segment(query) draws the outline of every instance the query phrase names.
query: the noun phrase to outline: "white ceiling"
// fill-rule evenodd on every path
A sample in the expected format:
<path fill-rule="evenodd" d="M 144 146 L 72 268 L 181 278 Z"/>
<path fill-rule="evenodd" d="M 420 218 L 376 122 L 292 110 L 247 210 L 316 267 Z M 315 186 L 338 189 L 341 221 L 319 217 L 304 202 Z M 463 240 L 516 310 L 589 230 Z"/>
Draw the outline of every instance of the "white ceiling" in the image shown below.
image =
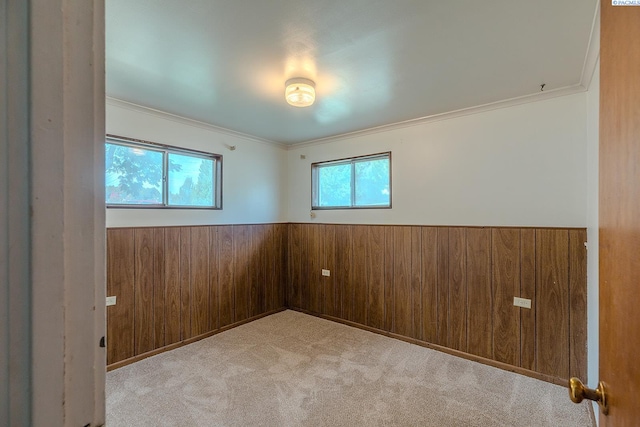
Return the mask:
<path fill-rule="evenodd" d="M 106 5 L 106 83 L 108 96 L 276 142 L 291 144 L 332 136 L 537 93 L 544 82 L 546 91 L 580 85 L 598 0 L 288 0 L 107 0 Z M 284 99 L 284 82 L 291 77 L 305 77 L 316 81 L 317 99 L 313 106 L 302 109 L 289 106 Z"/>

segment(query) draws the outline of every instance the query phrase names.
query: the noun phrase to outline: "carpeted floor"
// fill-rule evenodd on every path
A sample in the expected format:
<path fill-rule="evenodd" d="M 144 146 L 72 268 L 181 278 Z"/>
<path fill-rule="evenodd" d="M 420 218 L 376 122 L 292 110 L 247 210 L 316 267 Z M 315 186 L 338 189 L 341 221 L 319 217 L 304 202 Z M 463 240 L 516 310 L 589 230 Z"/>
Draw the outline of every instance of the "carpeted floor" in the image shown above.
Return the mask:
<path fill-rule="evenodd" d="M 550 384 L 365 331 L 291 311 L 284 311 L 175 350 L 152 357 L 107 373 L 107 426 L 378 426 L 593 426 L 586 403 L 577 405 L 570 402 L 566 388 Z"/>

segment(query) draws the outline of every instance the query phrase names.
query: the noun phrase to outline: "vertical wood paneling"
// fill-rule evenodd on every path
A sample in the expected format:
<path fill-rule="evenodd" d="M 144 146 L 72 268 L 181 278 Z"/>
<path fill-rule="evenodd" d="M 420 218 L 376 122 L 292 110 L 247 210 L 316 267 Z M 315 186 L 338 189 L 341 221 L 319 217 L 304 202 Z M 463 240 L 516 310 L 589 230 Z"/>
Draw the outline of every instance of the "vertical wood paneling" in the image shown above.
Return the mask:
<path fill-rule="evenodd" d="M 536 370 L 535 349 L 536 338 L 535 333 L 536 296 L 535 289 L 536 285 L 535 268 L 535 229 L 521 229 L 521 280 L 520 297 L 530 299 L 532 305 L 531 309 L 520 308 L 521 330 L 521 367 L 532 370 Z"/>
<path fill-rule="evenodd" d="M 537 366 L 540 372 L 562 378 L 568 378 L 569 374 L 569 291 L 568 274 L 569 270 L 568 259 L 569 235 L 568 230 L 544 229 L 538 229 L 536 233 L 536 243 L 537 271 L 536 278 L 537 316 L 536 334 Z"/>
<path fill-rule="evenodd" d="M 135 354 L 140 354 L 153 350 L 153 339 L 154 331 L 153 312 L 154 300 L 153 296 L 154 284 L 154 255 L 153 251 L 154 247 L 154 230 L 151 228 L 140 228 L 135 230 L 134 234 L 135 246 L 135 275 L 134 296 L 135 334 L 134 338 L 135 344 Z"/>
<path fill-rule="evenodd" d="M 394 240 L 393 287 L 393 325 L 392 332 L 405 336 L 412 336 L 412 306 L 411 283 L 411 227 L 393 227 Z"/>
<path fill-rule="evenodd" d="M 287 306 L 287 298 L 286 294 L 287 290 L 288 272 L 288 254 L 289 256 L 288 247 L 290 228 L 288 224 L 278 224 L 275 226 L 276 234 L 276 238 L 278 249 L 278 253 L 281 258 L 277 272 L 275 283 L 278 288 L 277 294 L 279 295 L 274 308 L 279 308 Z"/>
<path fill-rule="evenodd" d="M 411 227 L 411 248 L 410 252 L 411 256 L 410 285 L 411 290 L 412 312 L 411 338 L 421 339 L 422 335 L 422 309 L 421 305 L 422 301 L 421 294 L 422 267 L 421 256 L 421 245 L 422 235 L 420 227 Z"/>
<path fill-rule="evenodd" d="M 351 226 L 343 225 L 338 225 L 336 228 L 336 278 L 337 302 L 341 308 L 340 317 L 344 319 L 353 320 L 353 304 L 352 271 L 352 230 Z"/>
<path fill-rule="evenodd" d="M 226 326 L 284 305 L 286 297 L 290 306 L 321 313 L 463 351 L 562 378 L 574 375 L 585 377 L 586 313 L 586 260 L 584 244 L 585 229 L 543 229 L 293 224 L 266 225 L 119 229 L 108 230 L 108 294 L 118 296 L 118 305 L 108 308 L 108 362 L 113 363 Z M 513 307 L 514 295 L 532 299 L 532 310 Z M 323 268 L 331 271 L 329 278 L 320 275 Z"/>
<path fill-rule="evenodd" d="M 378 226 L 368 227 L 368 236 L 366 250 L 366 259 L 367 263 L 366 268 L 366 279 L 368 286 L 367 293 L 367 325 L 379 329 L 384 329 L 384 227 Z"/>
<path fill-rule="evenodd" d="M 250 236 L 248 265 L 249 271 L 248 275 L 249 279 L 250 296 L 249 300 L 250 306 L 250 316 L 254 316 L 258 315 L 264 311 L 266 306 L 265 302 L 267 284 L 265 266 L 268 241 L 267 230 L 265 225 L 251 225 L 249 229 Z"/>
<path fill-rule="evenodd" d="M 448 347 L 467 352 L 467 295 L 466 272 L 466 228 L 449 228 L 449 324 Z"/>
<path fill-rule="evenodd" d="M 154 326 L 153 349 L 157 349 L 165 346 L 165 304 L 166 284 L 164 275 L 165 271 L 165 257 L 164 253 L 165 247 L 165 228 L 154 228 L 154 237 L 153 250 L 154 258 L 153 262 L 154 268 L 153 293 L 153 308 Z"/>
<path fill-rule="evenodd" d="M 587 336 L 587 300 L 586 289 L 583 284 L 586 283 L 586 265 L 587 259 L 585 242 L 587 238 L 586 230 L 569 230 L 569 252 L 570 308 L 569 312 L 570 316 L 569 323 L 570 347 L 570 377 L 578 377 L 587 382 L 587 370 L 586 361 L 587 350 L 586 346 Z"/>
<path fill-rule="evenodd" d="M 273 228 L 271 225 L 260 225 L 258 228 L 260 232 L 260 244 L 258 250 L 259 261 L 257 267 L 257 277 L 258 281 L 257 292 L 257 300 L 255 304 L 252 304 L 252 316 L 257 316 L 266 311 L 268 306 L 268 300 L 270 292 L 269 285 L 269 275 L 268 268 L 270 256 L 279 260 L 273 246 L 271 246 L 272 241 L 269 237 L 269 230 Z"/>
<path fill-rule="evenodd" d="M 241 226 L 234 246 L 233 226 L 153 227 L 107 230 L 108 293 L 117 297 L 117 305 L 108 308 L 108 329 L 107 352 L 109 365 L 218 329 L 221 323 L 229 325 L 234 323 L 236 303 L 234 277 L 244 275 L 245 297 L 239 305 L 245 317 L 259 315 L 267 311 L 267 300 L 275 309 L 284 306 L 284 291 L 283 270 L 288 252 L 285 246 L 288 226 L 284 224 Z"/>
<path fill-rule="evenodd" d="M 289 273 L 290 277 L 289 286 L 289 296 L 288 301 L 290 306 L 294 308 L 301 308 L 300 296 L 301 292 L 302 272 L 301 264 L 302 262 L 302 254 L 301 245 L 303 244 L 302 233 L 302 224 L 291 224 L 289 231 L 290 235 L 289 244 Z"/>
<path fill-rule="evenodd" d="M 323 284 L 324 290 L 323 295 L 324 299 L 323 306 L 323 313 L 332 316 L 338 317 L 340 312 L 339 305 L 335 302 L 337 301 L 336 294 L 336 234 L 334 225 L 323 225 L 324 246 L 323 261 L 323 268 L 330 270 L 330 277 L 323 277 Z"/>
<path fill-rule="evenodd" d="M 270 256 L 276 257 L 278 252 L 274 253 L 274 248 L 270 245 L 272 241 L 269 237 L 269 229 L 272 229 L 272 226 L 266 225 L 260 225 L 258 228 L 260 232 L 260 244 L 258 249 L 259 261 L 256 267 L 258 284 L 257 289 L 257 300 L 255 304 L 252 304 L 252 316 L 256 316 L 266 311 L 268 305 L 267 301 L 269 290 L 269 283 L 267 267 Z"/>
<path fill-rule="evenodd" d="M 468 352 L 477 355 L 488 358 L 493 356 L 492 352 L 493 316 L 491 278 L 491 230 L 487 228 L 469 228 L 467 234 L 466 258 L 467 256 L 466 270 L 468 293 Z"/>
<path fill-rule="evenodd" d="M 191 239 L 190 227 L 180 227 L 180 279 L 181 305 L 181 341 L 191 337 L 191 273 L 190 269 Z"/>
<path fill-rule="evenodd" d="M 259 305 L 259 280 L 261 236 L 260 225 L 247 225 L 248 237 L 247 264 L 248 264 L 248 309 L 249 317 L 253 316 L 254 311 Z"/>
<path fill-rule="evenodd" d="M 422 227 L 421 254 L 422 268 L 421 300 L 422 322 L 421 340 L 431 343 L 437 342 L 438 324 L 438 301 L 437 297 L 438 275 L 438 229 L 435 227 Z"/>
<path fill-rule="evenodd" d="M 209 256 L 210 236 L 208 227 L 191 227 L 190 263 L 191 303 L 190 307 L 191 311 L 190 315 L 191 319 L 191 336 L 197 336 L 210 330 L 210 301 Z"/>
<path fill-rule="evenodd" d="M 439 227 L 437 239 L 437 296 L 437 333 L 435 339 L 435 344 L 447 346 L 449 307 L 449 229 L 445 227 Z"/>
<path fill-rule="evenodd" d="M 107 231 L 107 296 L 117 296 L 117 304 L 107 307 L 107 363 L 109 364 L 121 361 L 134 356 L 134 324 L 135 320 L 134 309 L 134 281 L 135 261 L 134 231 L 130 229 L 113 229 Z"/>
<path fill-rule="evenodd" d="M 301 260 L 300 265 L 300 271 L 301 279 L 299 284 L 300 288 L 300 307 L 305 310 L 310 310 L 310 294 L 311 290 L 310 275 L 310 237 L 311 225 L 307 224 L 302 224 L 300 230 L 301 235 L 300 256 Z"/>
<path fill-rule="evenodd" d="M 308 253 L 309 263 L 309 282 L 310 286 L 309 291 L 309 311 L 316 313 L 322 312 L 323 289 L 323 278 L 321 271 L 323 268 L 323 238 L 322 234 L 323 226 L 309 226 L 308 234 L 309 238 Z"/>
<path fill-rule="evenodd" d="M 385 241 L 385 248 L 384 257 L 385 261 L 384 270 L 385 283 L 384 306 L 384 329 L 387 331 L 392 331 L 394 318 L 393 316 L 394 308 L 394 260 L 395 256 L 394 239 L 394 227 L 384 227 Z"/>
<path fill-rule="evenodd" d="M 353 226 L 353 253 L 352 258 L 353 280 L 353 297 L 354 305 L 353 320 L 360 324 L 366 324 L 367 300 L 367 288 L 368 286 L 366 277 L 367 255 L 366 249 L 368 244 L 368 227 L 363 225 Z"/>
<path fill-rule="evenodd" d="M 503 229 L 497 228 L 492 230 L 492 251 L 493 327 L 493 347 L 495 360 L 516 366 L 520 365 L 520 317 L 519 308 L 513 306 L 513 298 L 520 293 L 520 229 Z"/>
<path fill-rule="evenodd" d="M 219 250 L 219 271 L 218 275 L 220 294 L 219 311 L 220 327 L 224 327 L 233 323 L 235 316 L 235 302 L 234 279 L 234 261 L 233 226 L 218 226 Z"/>
<path fill-rule="evenodd" d="M 217 330 L 220 326 L 220 320 L 219 316 L 220 312 L 220 301 L 219 274 L 220 246 L 219 231 L 217 226 L 212 226 L 210 229 L 209 256 L 209 276 L 210 318 L 209 322 L 211 330 Z"/>
<path fill-rule="evenodd" d="M 234 277 L 235 300 L 235 312 L 234 323 L 249 318 L 249 301 L 250 295 L 248 274 L 249 274 L 248 264 L 249 258 L 249 241 L 250 235 L 249 230 L 249 226 L 243 225 L 233 225 L 233 240 L 234 254 L 233 258 L 234 272 L 233 279 Z"/>
<path fill-rule="evenodd" d="M 180 228 L 167 228 L 165 231 L 165 266 L 164 270 L 165 274 L 166 303 L 165 308 L 165 343 L 168 345 L 181 341 L 181 314 L 182 310 L 180 282 Z"/>
<path fill-rule="evenodd" d="M 263 252 L 263 257 L 265 281 L 265 310 L 269 311 L 278 307 L 277 279 L 281 265 L 282 256 L 279 251 L 278 241 L 276 237 L 276 233 L 277 225 L 274 224 L 270 225 L 266 225 L 264 231 L 265 250 Z"/>

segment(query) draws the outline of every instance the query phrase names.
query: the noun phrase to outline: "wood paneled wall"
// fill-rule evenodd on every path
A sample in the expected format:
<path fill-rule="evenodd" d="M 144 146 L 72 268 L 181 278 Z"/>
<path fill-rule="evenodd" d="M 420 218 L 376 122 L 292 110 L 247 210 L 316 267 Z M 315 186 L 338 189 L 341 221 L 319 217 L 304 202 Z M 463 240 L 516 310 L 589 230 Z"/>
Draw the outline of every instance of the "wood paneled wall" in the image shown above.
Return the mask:
<path fill-rule="evenodd" d="M 541 374 L 547 379 L 586 378 L 586 229 L 506 228 L 298 224 L 271 224 L 109 229 L 107 233 L 107 295 L 117 297 L 117 304 L 107 308 L 107 358 L 109 366 L 182 343 L 281 308 L 288 307 L 358 324 L 371 329 L 462 352 Z M 514 307 L 513 296 L 532 299 L 532 309 Z M 323 268 L 332 271 L 329 277 L 320 275 Z"/>
<path fill-rule="evenodd" d="M 441 346 L 542 374 L 547 378 L 566 379 L 572 376 L 586 378 L 586 229 L 446 227 L 290 224 L 287 306 L 352 322 L 374 329 Z M 514 296 L 532 299 L 532 309 L 519 308 L 513 305 Z M 321 276 L 321 269 L 330 269 L 330 277 Z"/>
<path fill-rule="evenodd" d="M 107 307 L 107 361 L 109 365 L 120 362 L 200 336 L 284 307 L 285 295 L 287 243 L 287 224 L 270 224 L 266 225 L 243 225 L 107 229 L 107 296 L 117 296 L 117 305 Z"/>

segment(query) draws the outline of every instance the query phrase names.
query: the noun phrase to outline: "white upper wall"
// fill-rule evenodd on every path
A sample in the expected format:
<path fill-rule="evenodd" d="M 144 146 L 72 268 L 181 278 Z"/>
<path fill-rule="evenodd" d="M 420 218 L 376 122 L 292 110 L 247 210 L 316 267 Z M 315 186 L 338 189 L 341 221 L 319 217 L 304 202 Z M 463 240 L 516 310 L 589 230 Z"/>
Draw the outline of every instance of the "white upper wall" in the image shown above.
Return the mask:
<path fill-rule="evenodd" d="M 444 120 L 336 139 L 328 142 L 292 147 L 288 152 L 274 145 L 220 131 L 212 127 L 124 103 L 108 100 L 106 108 L 106 133 L 223 154 L 223 210 L 106 209 L 107 227 L 294 222 L 504 226 L 587 226 L 587 93 L 579 93 Z M 373 153 L 392 150 L 392 209 L 316 211 L 316 219 L 310 219 L 311 189 L 311 163 Z"/>
<path fill-rule="evenodd" d="M 565 96 L 427 123 L 295 147 L 288 152 L 289 220 L 293 222 L 454 225 L 503 226 L 559 226 L 586 227 L 587 197 L 586 92 Z M 392 209 L 315 211 L 316 219 L 310 219 L 311 191 L 311 163 L 380 152 L 392 150 Z"/>
<path fill-rule="evenodd" d="M 287 186 L 287 155 L 284 149 L 274 145 L 222 132 L 208 126 L 120 102 L 109 100 L 106 106 L 106 133 L 170 145 L 215 153 L 223 155 L 223 210 L 155 209 L 120 209 L 108 208 L 106 214 L 106 227 L 195 225 L 286 222 L 286 192 L 282 190 Z M 229 150 L 229 146 L 236 146 L 234 151 Z"/>

